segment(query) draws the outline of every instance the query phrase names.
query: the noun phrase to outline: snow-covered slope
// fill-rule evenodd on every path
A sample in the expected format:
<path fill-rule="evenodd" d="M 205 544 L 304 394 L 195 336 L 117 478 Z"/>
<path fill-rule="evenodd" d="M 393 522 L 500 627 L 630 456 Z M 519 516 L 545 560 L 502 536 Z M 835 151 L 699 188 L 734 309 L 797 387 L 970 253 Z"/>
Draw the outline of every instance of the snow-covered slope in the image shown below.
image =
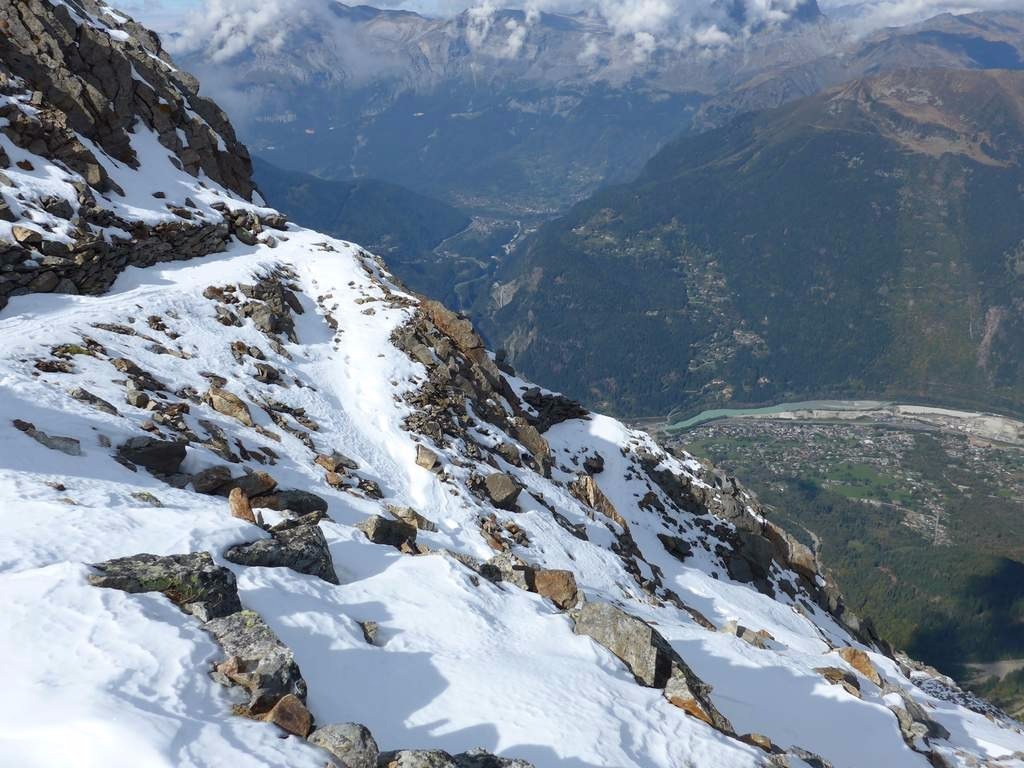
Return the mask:
<path fill-rule="evenodd" d="M 7 688 L 0 704 L 0 766 L 374 766 L 430 766 L 664 766 L 1024 766 L 1021 726 L 904 657 L 890 655 L 848 609 L 810 552 L 762 517 L 759 505 L 741 485 L 691 458 L 666 454 L 648 437 L 501 370 L 466 320 L 402 290 L 378 261 L 357 246 L 293 226 L 180 162 L 179 149 L 149 138 L 140 117 L 130 138 L 138 171 L 97 149 L 96 157 L 120 189 L 107 197 L 135 250 L 165 244 L 151 215 L 155 191 L 186 195 L 223 237 L 222 250 L 187 260 L 171 245 L 157 264 L 122 269 L 108 292 L 99 296 L 14 292 L 0 319 L 0 645 Z M 24 148 L 5 133 L 12 166 L 24 151 L 36 176 L 95 186 L 42 148 Z M 60 236 L 60 223 L 41 221 L 34 205 L 11 206 L 16 224 Z M 76 229 L 109 243 L 101 223 L 85 219 Z M 41 187 L 6 168 L 22 193 Z M 44 254 L 39 241 L 9 247 Z"/>

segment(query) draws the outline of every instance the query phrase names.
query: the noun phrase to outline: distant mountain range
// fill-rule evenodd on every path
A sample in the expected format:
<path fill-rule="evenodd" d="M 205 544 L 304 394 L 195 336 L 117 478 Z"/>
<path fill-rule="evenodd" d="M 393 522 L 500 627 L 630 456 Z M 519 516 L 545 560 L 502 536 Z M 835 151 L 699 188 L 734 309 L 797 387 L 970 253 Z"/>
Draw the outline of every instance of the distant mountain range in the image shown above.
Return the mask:
<path fill-rule="evenodd" d="M 496 284 L 478 309 L 493 340 L 505 346 L 517 364 L 563 389 L 633 415 L 718 403 L 753 403 L 811 396 L 902 396 L 1021 411 L 1024 403 L 1024 71 L 932 69 L 899 71 L 862 79 L 775 110 L 740 117 L 721 129 L 682 138 L 658 153 L 634 182 L 602 191 L 529 238 L 499 270 Z"/>
<path fill-rule="evenodd" d="M 813 0 L 798 5 L 785 24 L 750 24 L 740 3 L 718 5 L 715 28 L 729 42 L 719 49 L 693 44 L 644 48 L 642 36 L 620 34 L 602 17 L 496 10 L 484 17 L 473 9 L 449 18 L 431 18 L 404 11 L 386 11 L 325 1 L 302 4 L 307 14 L 270 15 L 262 27 L 252 19 L 213 18 L 212 34 L 192 33 L 171 41 L 186 69 L 200 76 L 205 91 L 227 107 L 248 146 L 278 166 L 332 179 L 366 177 L 392 182 L 440 198 L 467 211 L 516 218 L 552 215 L 609 183 L 628 181 L 661 146 L 685 131 L 719 126 L 742 112 L 772 107 L 857 77 L 908 66 L 968 68 L 1021 66 L 1024 22 L 1017 14 L 945 15 L 916 26 L 882 31 L 865 39 L 854 37 L 845 24 L 823 16 Z"/>

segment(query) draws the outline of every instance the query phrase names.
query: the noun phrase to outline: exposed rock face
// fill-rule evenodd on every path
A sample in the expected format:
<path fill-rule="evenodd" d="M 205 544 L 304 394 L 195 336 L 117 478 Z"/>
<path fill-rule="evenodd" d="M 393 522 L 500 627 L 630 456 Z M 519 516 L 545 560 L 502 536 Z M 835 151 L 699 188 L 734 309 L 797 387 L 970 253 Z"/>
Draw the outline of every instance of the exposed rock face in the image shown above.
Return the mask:
<path fill-rule="evenodd" d="M 208 552 L 161 557 L 149 554 L 141 554 L 94 564 L 99 573 L 90 575 L 89 580 L 94 586 L 117 589 L 131 593 L 161 592 L 185 611 L 204 621 L 226 616 L 241 610 L 234 574 L 225 568 L 216 565 Z"/>
<path fill-rule="evenodd" d="M 186 447 L 184 443 L 160 440 L 147 437 L 132 437 L 118 448 L 118 456 L 130 462 L 144 467 L 155 473 L 164 474 L 172 474 L 177 472 L 186 454 Z"/>
<path fill-rule="evenodd" d="M 731 735 L 733 731 L 731 724 L 714 706 L 710 699 L 711 688 L 698 678 L 662 636 L 645 622 L 608 603 L 590 602 L 573 612 L 576 633 L 590 637 L 624 662 L 642 686 L 663 689 L 667 699 L 690 714 Z"/>
<path fill-rule="evenodd" d="M 437 525 L 432 521 L 422 515 L 415 510 L 409 507 L 389 505 L 387 510 L 398 520 L 408 524 L 419 530 L 431 532 L 437 531 Z"/>
<path fill-rule="evenodd" d="M 309 737 L 310 742 L 324 749 L 340 760 L 348 768 L 376 768 L 379 752 L 377 744 L 371 733 L 365 726 L 355 723 L 346 723 L 342 724 L 329 725 L 316 729 Z"/>
<path fill-rule="evenodd" d="M 179 158 L 184 168 L 194 176 L 201 172 L 247 199 L 253 191 L 248 151 L 239 143 L 224 113 L 211 101 L 198 95 L 198 83 L 189 75 L 171 66 L 155 34 L 130 21 L 122 25 L 93 0 L 69 0 L 67 7 L 53 6 L 43 0 L 29 0 L 6 6 L 0 13 L 5 32 L 0 41 L 0 58 L 14 76 L 22 78 L 46 103 L 60 105 L 61 111 L 54 119 L 96 142 L 107 154 L 131 166 L 137 162 L 128 136 L 137 118 L 157 133 L 162 144 Z M 74 142 L 60 158 L 107 192 L 102 168 L 81 144 Z M 74 22 L 72 9 L 84 16 L 100 17 L 111 27 L 122 28 L 130 37 L 123 41 L 99 28 Z M 133 68 L 141 77 L 133 78 Z"/>
<path fill-rule="evenodd" d="M 286 567 L 298 572 L 315 576 L 333 584 L 339 583 L 327 542 L 319 526 L 311 524 L 273 532 L 271 539 L 263 539 L 247 544 L 231 547 L 225 553 L 224 557 L 231 562 L 243 565 L 271 567 Z"/>
<path fill-rule="evenodd" d="M 570 492 L 578 499 L 591 508 L 628 530 L 628 523 L 618 512 L 612 503 L 602 491 L 592 476 L 582 473 L 569 487 Z"/>

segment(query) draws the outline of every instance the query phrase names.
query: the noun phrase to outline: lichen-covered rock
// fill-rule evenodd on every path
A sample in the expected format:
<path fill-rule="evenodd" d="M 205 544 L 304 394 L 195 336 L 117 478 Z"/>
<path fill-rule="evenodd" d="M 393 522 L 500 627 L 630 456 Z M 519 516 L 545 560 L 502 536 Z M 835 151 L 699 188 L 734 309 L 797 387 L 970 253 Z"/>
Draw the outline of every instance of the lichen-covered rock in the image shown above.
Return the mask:
<path fill-rule="evenodd" d="M 89 582 L 95 586 L 116 589 L 131 593 L 161 592 L 185 611 L 204 621 L 226 616 L 241 610 L 234 574 L 230 570 L 216 565 L 208 552 L 165 556 L 142 554 L 96 563 L 93 567 L 99 572 L 89 575 Z"/>
<path fill-rule="evenodd" d="M 306 686 L 291 650 L 281 642 L 258 614 L 249 610 L 240 610 L 207 622 L 204 628 L 211 633 L 220 645 L 227 658 L 215 670 L 229 682 L 240 685 L 250 692 L 249 711 L 254 715 L 269 711 L 284 695 L 293 694 L 301 700 L 305 700 Z"/>
<path fill-rule="evenodd" d="M 322 748 L 340 760 L 344 768 L 376 768 L 379 755 L 378 746 L 370 731 L 365 726 L 355 723 L 344 723 L 324 726 L 316 729 L 309 737 L 309 742 Z"/>
<path fill-rule="evenodd" d="M 321 529 L 315 525 L 302 525 L 287 529 L 275 531 L 270 538 L 232 547 L 226 551 L 224 557 L 231 562 L 242 565 L 270 567 L 285 567 L 300 573 L 316 576 L 332 584 L 339 584 L 328 544 Z"/>

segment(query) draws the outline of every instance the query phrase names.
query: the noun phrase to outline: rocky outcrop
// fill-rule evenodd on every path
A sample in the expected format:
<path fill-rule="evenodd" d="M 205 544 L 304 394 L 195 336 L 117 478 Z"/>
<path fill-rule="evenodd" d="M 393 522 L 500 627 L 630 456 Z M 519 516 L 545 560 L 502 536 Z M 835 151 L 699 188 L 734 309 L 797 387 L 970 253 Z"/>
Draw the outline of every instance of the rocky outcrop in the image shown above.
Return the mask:
<path fill-rule="evenodd" d="M 272 532 L 272 538 L 232 547 L 226 551 L 224 557 L 231 562 L 247 566 L 284 567 L 300 573 L 311 575 L 333 584 L 339 583 L 327 541 L 318 525 L 314 523 Z"/>
<path fill-rule="evenodd" d="M 589 602 L 571 614 L 575 621 L 575 632 L 589 637 L 609 650 L 628 667 L 640 685 L 662 689 L 669 702 L 729 735 L 735 735 L 730 723 L 715 707 L 710 699 L 711 687 L 699 679 L 665 639 L 647 623 L 608 603 L 602 602 Z"/>
<path fill-rule="evenodd" d="M 240 609 L 225 616 L 219 617 L 205 624 L 205 629 L 211 633 L 220 645 L 227 658 L 216 667 L 216 673 L 224 680 L 242 687 L 249 692 L 250 698 L 246 708 L 247 714 L 260 715 L 268 712 L 285 696 L 292 695 L 304 701 L 306 693 L 306 686 L 291 650 L 282 643 L 256 612 Z"/>
<path fill-rule="evenodd" d="M 116 589 L 131 593 L 161 592 L 184 611 L 206 621 L 227 616 L 241 610 L 235 578 L 231 571 L 216 565 L 208 552 L 190 554 L 162 556 L 143 554 L 106 561 L 93 566 L 98 572 L 89 576 L 89 582 L 95 586 Z"/>
<path fill-rule="evenodd" d="M 0 130 L 17 146 L 73 174 L 73 196 L 49 195 L 19 186 L 5 175 L 3 183 L 17 187 L 20 207 L 40 214 L 15 227 L 10 242 L 0 241 L 0 310 L 10 297 L 32 292 L 103 293 L 126 266 L 149 266 L 159 262 L 193 258 L 224 249 L 231 236 L 260 231 L 260 220 L 251 214 L 225 216 L 208 207 L 202 210 L 190 199 L 163 202 L 167 190 L 152 189 L 152 206 L 161 216 L 145 224 L 116 205 L 126 194 L 106 172 L 107 155 L 128 168 L 138 168 L 143 161 L 131 139 L 141 130 L 150 131 L 183 174 L 210 179 L 246 202 L 254 196 L 250 159 L 223 112 L 214 103 L 198 95 L 198 82 L 171 64 L 155 35 L 93 0 L 69 0 L 65 3 L 28 0 L 0 6 L 0 97 Z M 39 217 L 56 217 L 69 239 L 52 236 Z M 115 227 L 128 236 L 102 237 L 91 227 Z M 10 204 L 0 194 L 0 218 L 14 219 Z M 0 175 L 11 161 L 0 152 Z"/>
<path fill-rule="evenodd" d="M 119 458 L 131 463 L 144 467 L 154 473 L 162 475 L 169 475 L 177 472 L 186 455 L 186 445 L 180 442 L 168 441 L 147 437 L 133 437 L 117 448 Z"/>
<path fill-rule="evenodd" d="M 32 423 L 16 418 L 13 422 L 14 427 L 45 447 L 73 456 L 81 456 L 81 445 L 79 439 L 61 436 L 52 436 L 36 428 Z"/>

